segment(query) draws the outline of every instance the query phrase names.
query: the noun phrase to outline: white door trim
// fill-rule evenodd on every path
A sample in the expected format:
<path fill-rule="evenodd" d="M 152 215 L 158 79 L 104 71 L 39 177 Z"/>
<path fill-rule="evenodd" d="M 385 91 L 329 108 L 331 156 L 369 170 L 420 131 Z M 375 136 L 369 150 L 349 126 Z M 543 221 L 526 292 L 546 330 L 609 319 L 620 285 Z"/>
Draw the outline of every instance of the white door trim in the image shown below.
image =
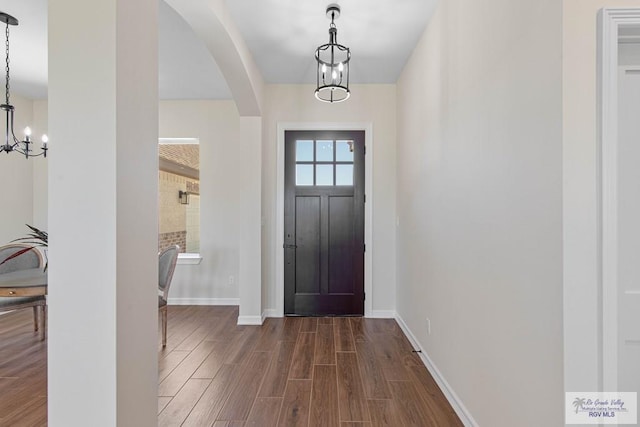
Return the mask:
<path fill-rule="evenodd" d="M 617 191 L 618 111 L 618 36 L 620 27 L 640 25 L 640 9 L 602 9 L 599 15 L 598 62 L 598 137 L 600 148 L 598 154 L 600 193 L 599 201 L 600 231 L 600 238 L 598 243 L 600 256 L 600 271 L 599 278 L 602 300 L 602 336 L 601 340 L 602 368 L 602 386 L 605 391 L 617 391 L 618 361 L 618 312 L 617 301 L 618 275 L 617 266 L 618 262 L 617 213 L 618 195 Z"/>
<path fill-rule="evenodd" d="M 284 157 L 285 131 L 290 130 L 365 130 L 365 145 L 367 149 L 365 157 L 365 192 L 366 196 L 365 213 L 365 243 L 366 247 L 364 272 L 365 282 L 365 317 L 371 317 L 373 288 L 372 271 L 372 255 L 373 249 L 372 244 L 373 168 L 372 156 L 373 126 L 371 122 L 357 123 L 315 122 L 278 122 L 277 127 L 277 173 L 276 182 L 277 186 L 276 207 L 276 235 L 274 251 L 275 256 L 276 316 L 280 317 L 284 316 L 284 253 L 283 249 L 284 239 L 284 175 L 285 161 Z"/>

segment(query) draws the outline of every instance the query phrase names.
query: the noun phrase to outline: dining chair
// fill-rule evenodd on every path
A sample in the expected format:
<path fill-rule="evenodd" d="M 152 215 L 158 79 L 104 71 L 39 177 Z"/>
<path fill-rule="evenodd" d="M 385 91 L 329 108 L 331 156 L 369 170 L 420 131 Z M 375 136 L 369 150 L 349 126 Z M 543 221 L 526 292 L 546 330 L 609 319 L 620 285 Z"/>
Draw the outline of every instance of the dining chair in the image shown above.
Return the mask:
<path fill-rule="evenodd" d="M 0 247 L 0 274 L 9 273 L 15 271 L 43 267 L 43 259 L 41 254 L 38 250 L 33 248 L 18 256 L 3 263 L 1 263 L 15 253 L 31 246 L 19 244 L 10 244 Z M 0 312 L 10 311 L 29 307 L 33 307 L 34 329 L 36 333 L 41 326 L 41 339 L 45 340 L 46 316 L 46 298 L 43 294 L 38 296 L 6 297 L 0 297 Z M 41 324 L 39 327 L 38 316 L 38 308 L 40 308 L 41 314 Z"/>
<path fill-rule="evenodd" d="M 178 245 L 174 245 L 167 248 L 159 253 L 159 292 L 158 301 L 162 322 L 162 344 L 163 348 L 166 347 L 167 327 L 167 304 L 168 294 L 175 268 L 180 248 Z"/>

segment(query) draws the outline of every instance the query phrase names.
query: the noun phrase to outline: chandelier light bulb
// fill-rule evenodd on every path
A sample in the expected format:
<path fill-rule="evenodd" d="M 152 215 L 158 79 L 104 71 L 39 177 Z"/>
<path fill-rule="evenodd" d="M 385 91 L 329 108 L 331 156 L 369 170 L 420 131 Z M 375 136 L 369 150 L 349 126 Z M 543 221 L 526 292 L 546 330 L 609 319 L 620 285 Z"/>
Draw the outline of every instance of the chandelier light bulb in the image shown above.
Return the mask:
<path fill-rule="evenodd" d="M 335 80 L 337 79 L 337 72 L 334 70 L 333 69 L 332 75 L 332 79 Z"/>
<path fill-rule="evenodd" d="M 30 127 L 26 126 L 24 130 L 24 134 L 27 138 L 31 136 L 32 135 L 32 131 Z"/>
<path fill-rule="evenodd" d="M 338 68 L 338 69 L 340 72 L 341 73 L 343 72 L 344 68 L 344 64 L 341 62 L 340 61 Z"/>
<path fill-rule="evenodd" d="M 324 63 L 322 66 L 322 72 L 323 74 L 326 73 L 326 66 Z"/>
<path fill-rule="evenodd" d="M 49 141 L 49 139 L 47 135 L 45 134 L 43 134 L 41 139 L 44 147 L 46 147 Z"/>

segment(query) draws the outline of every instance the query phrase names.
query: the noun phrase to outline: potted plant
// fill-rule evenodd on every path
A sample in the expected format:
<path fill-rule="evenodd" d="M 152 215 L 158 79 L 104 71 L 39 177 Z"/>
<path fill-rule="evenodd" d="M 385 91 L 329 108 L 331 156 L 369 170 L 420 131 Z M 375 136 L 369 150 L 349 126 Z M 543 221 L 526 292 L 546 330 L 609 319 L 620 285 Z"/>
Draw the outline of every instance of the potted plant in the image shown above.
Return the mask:
<path fill-rule="evenodd" d="M 32 231 L 25 237 L 12 240 L 12 242 L 20 242 L 32 245 L 25 248 L 14 253 L 2 261 L 0 265 L 29 251 L 38 247 L 47 248 L 48 246 L 48 233 L 28 224 L 24 224 Z M 45 258 L 45 265 L 44 270 L 46 273 L 48 266 L 48 257 L 47 259 L 46 248 L 44 252 Z"/>

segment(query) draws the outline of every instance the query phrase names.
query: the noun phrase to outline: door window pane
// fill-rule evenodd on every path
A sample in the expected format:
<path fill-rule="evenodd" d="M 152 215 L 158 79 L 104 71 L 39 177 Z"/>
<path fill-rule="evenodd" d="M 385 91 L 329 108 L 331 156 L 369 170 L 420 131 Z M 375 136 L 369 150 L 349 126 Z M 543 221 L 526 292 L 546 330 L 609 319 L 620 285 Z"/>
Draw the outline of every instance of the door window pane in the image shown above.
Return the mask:
<path fill-rule="evenodd" d="M 296 167 L 296 186 L 314 186 L 313 179 L 313 165 L 301 165 L 299 163 Z"/>
<path fill-rule="evenodd" d="M 354 158 L 352 148 L 353 150 L 353 141 L 340 140 L 336 142 L 336 161 L 346 161 L 353 162 Z"/>
<path fill-rule="evenodd" d="M 313 161 L 313 141 L 309 140 L 296 140 L 296 161 Z"/>
<path fill-rule="evenodd" d="M 336 165 L 336 186 L 353 186 L 353 164 L 350 165 Z"/>
<path fill-rule="evenodd" d="M 316 161 L 320 162 L 329 161 L 333 161 L 333 141 L 329 140 L 317 140 L 316 143 Z"/>
<path fill-rule="evenodd" d="M 316 165 L 316 185 L 321 186 L 333 186 L 333 165 Z"/>

